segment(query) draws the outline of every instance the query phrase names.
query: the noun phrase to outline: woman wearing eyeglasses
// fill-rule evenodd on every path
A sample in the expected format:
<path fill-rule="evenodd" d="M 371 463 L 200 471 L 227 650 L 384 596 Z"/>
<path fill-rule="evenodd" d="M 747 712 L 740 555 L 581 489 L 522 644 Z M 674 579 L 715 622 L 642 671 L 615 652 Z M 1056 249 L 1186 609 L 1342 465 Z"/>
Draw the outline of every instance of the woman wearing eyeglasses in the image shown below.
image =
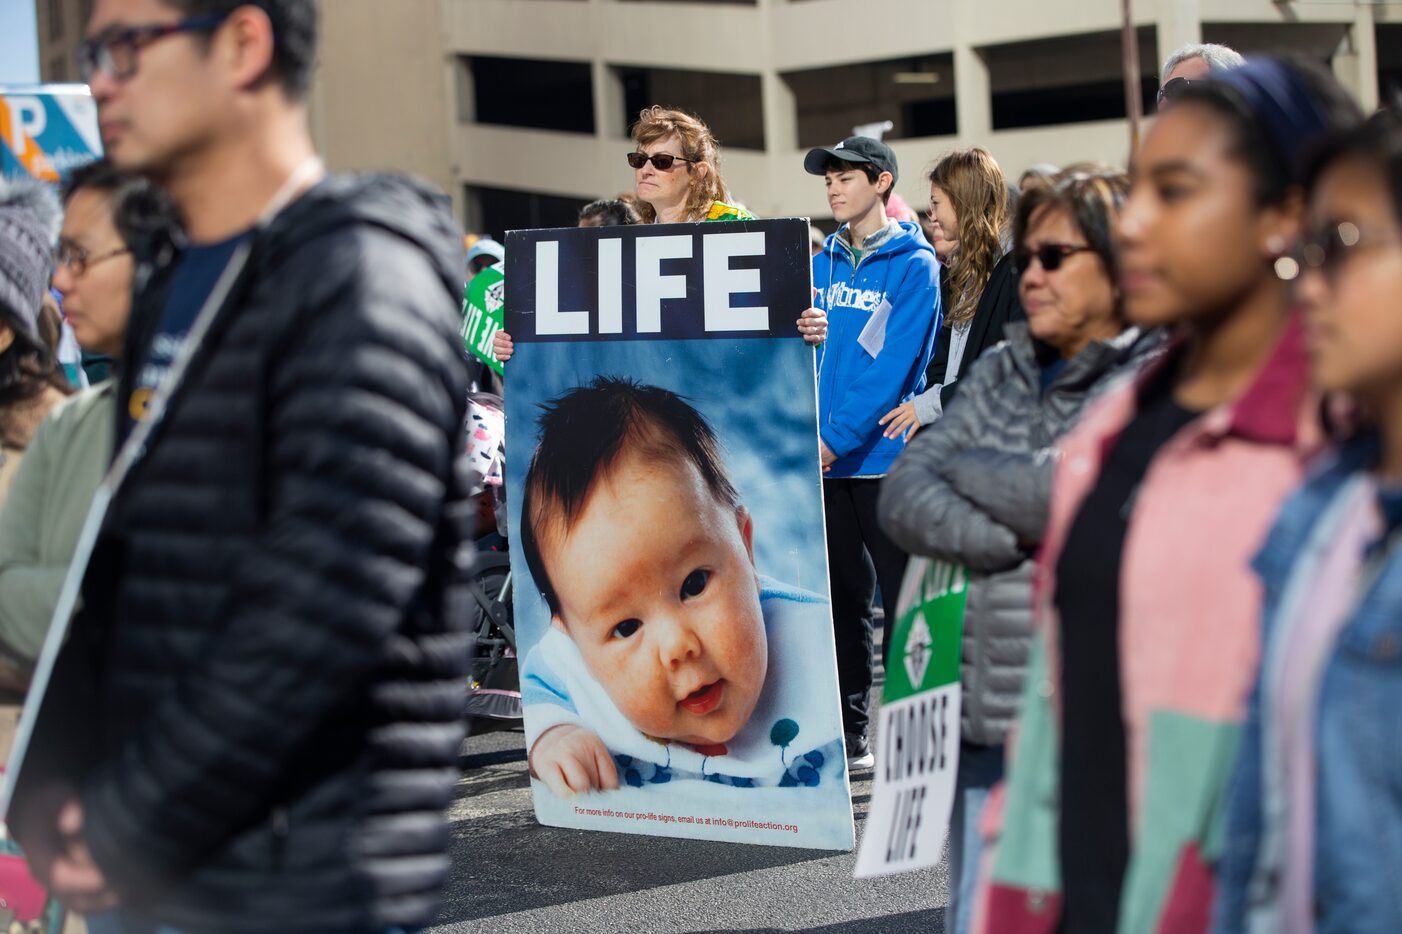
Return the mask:
<path fill-rule="evenodd" d="M 25 672 L 38 654 L 94 492 L 110 461 L 116 420 L 114 383 L 107 381 L 56 406 L 36 433 L 0 513 L 0 655 Z M 170 227 L 174 214 L 148 181 L 118 172 L 103 162 L 79 168 L 68 183 L 53 282 L 64 298 L 64 311 L 80 345 L 89 351 L 120 358 L 131 304 L 133 266 L 130 249 L 134 238 Z"/>
<path fill-rule="evenodd" d="M 1154 123 L 1135 157 L 1131 191 L 1118 219 L 1119 283 L 1131 323 L 1175 330 L 1175 342 L 1131 383 L 1108 390 L 1058 446 L 1050 514 L 1039 557 L 1033 614 L 1037 630 L 1001 812 L 1002 835 L 976 907 L 977 929 L 986 931 L 1145 932 L 1206 930 L 1212 908 L 1224 797 L 1259 653 L 1262 590 L 1249 565 L 1281 504 L 1319 448 L 1318 407 L 1306 383 L 1304 345 L 1287 280 L 1299 267 L 1290 255 L 1302 221 L 1303 161 L 1312 145 L 1359 118 L 1357 107 L 1330 76 L 1309 66 L 1260 60 L 1191 85 Z"/>
<path fill-rule="evenodd" d="M 695 116 L 676 109 L 653 106 L 643 110 L 631 133 L 636 150 L 625 157 L 635 174 L 635 194 L 641 224 L 750 220 L 755 217 L 742 207 L 727 202 L 731 196 L 719 170 L 720 155 L 718 143 L 708 126 Z M 798 330 L 810 344 L 821 344 L 827 335 L 827 319 L 822 312 L 810 308 L 798 319 Z M 508 332 L 500 331 L 494 336 L 493 353 L 504 363 L 514 354 L 514 344 Z"/>
<path fill-rule="evenodd" d="M 1312 383 L 1321 391 L 1348 394 L 1362 410 L 1353 431 L 1340 431 L 1337 444 L 1287 505 L 1254 563 L 1265 589 L 1263 660 L 1231 788 L 1217 930 L 1224 932 L 1402 931 L 1398 880 L 1402 862 L 1402 609 L 1402 319 L 1396 306 L 1402 275 L 1402 122 L 1396 112 L 1380 111 L 1363 127 L 1332 142 L 1314 168 L 1299 293 L 1304 307 Z"/>
<path fill-rule="evenodd" d="M 950 832 L 950 899 L 945 928 L 954 934 L 968 931 L 970 902 L 979 852 L 978 820 L 989 790 L 1003 775 L 1003 742 L 1016 713 L 1032 636 L 1032 555 L 1042 537 L 1052 485 L 1052 447 L 1080 414 L 1088 399 L 1115 375 L 1135 369 L 1161 345 L 1161 334 L 1127 326 L 1115 279 L 1118 268 L 1111 233 L 1127 189 L 1126 176 L 1105 170 L 1065 175 L 1022 196 L 1015 220 L 1011 263 L 1020 273 L 1018 285 L 1027 320 L 1007 324 L 1004 342 L 980 357 L 962 380 L 961 402 L 920 433 L 896 462 L 884 482 L 880 505 L 881 524 L 893 540 L 910 552 L 963 565 L 975 572 L 968 589 L 961 648 L 961 750 Z"/>

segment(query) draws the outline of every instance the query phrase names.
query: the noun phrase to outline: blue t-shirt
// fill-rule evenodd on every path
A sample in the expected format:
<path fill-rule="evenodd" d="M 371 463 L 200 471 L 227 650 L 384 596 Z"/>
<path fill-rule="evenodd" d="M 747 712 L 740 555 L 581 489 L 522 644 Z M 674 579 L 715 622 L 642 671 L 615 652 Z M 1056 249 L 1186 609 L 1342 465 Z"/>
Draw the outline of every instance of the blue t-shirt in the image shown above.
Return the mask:
<path fill-rule="evenodd" d="M 127 401 L 126 434 L 130 432 L 145 416 L 151 397 L 164 380 L 181 348 L 188 333 L 239 245 L 249 235 L 246 231 L 224 241 L 211 244 L 188 246 L 178 259 L 160 324 L 139 362 L 131 395 Z"/>
<path fill-rule="evenodd" d="M 1052 385 L 1066 368 L 1068 361 L 1064 358 L 1058 356 L 1052 360 L 1042 365 L 1040 369 L 1040 390 L 1043 397 L 1048 392 Z"/>

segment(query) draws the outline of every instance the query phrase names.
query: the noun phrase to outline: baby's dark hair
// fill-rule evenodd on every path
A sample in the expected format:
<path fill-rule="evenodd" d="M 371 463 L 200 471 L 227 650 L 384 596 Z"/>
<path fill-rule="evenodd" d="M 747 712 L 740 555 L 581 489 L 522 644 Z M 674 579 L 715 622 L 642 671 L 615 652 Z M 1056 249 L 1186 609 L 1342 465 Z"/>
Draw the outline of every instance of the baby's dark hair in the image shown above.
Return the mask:
<path fill-rule="evenodd" d="M 545 566 L 540 545 L 542 529 L 552 516 L 557 517 L 563 533 L 578 518 L 600 477 L 613 467 L 627 446 L 638 445 L 653 459 L 689 462 L 696 467 L 709 490 L 724 504 L 739 510 L 741 500 L 725 468 L 716 434 L 705 418 L 682 397 L 666 389 L 621 378 L 597 377 L 587 386 L 575 388 L 541 406 L 540 439 L 527 472 L 522 507 L 521 534 L 522 546 L 531 575 L 553 614 L 560 614 L 560 602 Z"/>

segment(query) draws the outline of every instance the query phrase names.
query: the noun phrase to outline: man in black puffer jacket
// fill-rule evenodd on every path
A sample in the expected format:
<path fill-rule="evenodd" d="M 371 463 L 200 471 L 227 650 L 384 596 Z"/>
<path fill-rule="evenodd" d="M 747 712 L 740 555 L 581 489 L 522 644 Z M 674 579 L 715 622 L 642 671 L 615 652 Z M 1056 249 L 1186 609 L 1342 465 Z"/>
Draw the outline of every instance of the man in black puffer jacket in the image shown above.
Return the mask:
<path fill-rule="evenodd" d="M 108 482 L 120 478 L 83 580 L 83 603 L 58 662 L 10 814 L 35 870 L 68 905 L 124 930 L 370 932 L 423 927 L 432 919 L 448 869 L 446 808 L 454 788 L 470 637 L 463 631 L 468 514 L 459 458 L 467 382 L 456 335 L 461 237 L 437 196 L 418 185 L 386 177 L 322 178 L 306 132 L 301 93 L 314 54 L 314 0 L 104 0 L 96 6 L 82 60 L 101 110 L 110 160 L 158 177 L 180 209 L 185 237 L 137 257 L 137 293 L 121 395 L 123 447 Z M 144 28 L 145 45 L 122 45 Z"/>

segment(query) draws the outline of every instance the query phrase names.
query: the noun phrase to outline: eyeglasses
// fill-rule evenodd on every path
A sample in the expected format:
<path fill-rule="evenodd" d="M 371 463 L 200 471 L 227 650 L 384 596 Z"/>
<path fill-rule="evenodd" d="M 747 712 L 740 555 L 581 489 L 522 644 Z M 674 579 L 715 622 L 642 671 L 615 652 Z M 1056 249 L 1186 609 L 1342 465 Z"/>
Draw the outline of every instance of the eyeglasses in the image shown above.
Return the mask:
<path fill-rule="evenodd" d="M 1166 103 L 1174 100 L 1193 83 L 1193 79 L 1180 76 L 1169 80 L 1157 91 L 1157 103 L 1161 107 Z"/>
<path fill-rule="evenodd" d="M 1048 243 L 1041 246 L 1035 251 L 1018 250 L 1014 257 L 1014 265 L 1019 275 L 1024 274 L 1035 257 L 1045 271 L 1052 272 L 1058 269 L 1066 257 L 1083 252 L 1093 252 L 1094 248 L 1088 245 L 1081 245 Z"/>
<path fill-rule="evenodd" d="M 685 158 L 665 153 L 658 153 L 650 155 L 640 152 L 632 152 L 626 156 L 629 166 L 636 170 L 640 170 L 650 161 L 658 171 L 667 172 L 673 168 L 675 162 L 695 163 L 699 160 Z"/>
<path fill-rule="evenodd" d="M 1402 236 L 1395 232 L 1365 232 L 1354 223 L 1346 221 L 1321 225 L 1307 232 L 1303 239 L 1300 256 L 1304 266 L 1320 271 L 1331 286 L 1347 258 L 1358 250 L 1397 244 Z"/>
<path fill-rule="evenodd" d="M 57 266 L 66 267 L 75 278 L 81 278 L 92 267 L 108 259 L 130 253 L 130 249 L 126 247 L 113 250 L 103 254 L 93 255 L 87 250 L 79 248 L 67 243 L 61 243 L 54 251 L 54 259 Z"/>
<path fill-rule="evenodd" d="M 90 83 L 94 74 L 100 70 L 119 82 L 127 80 L 136 74 L 138 66 L 138 53 L 145 47 L 162 38 L 186 32 L 211 31 L 228 19 L 229 14 L 217 14 L 182 20 L 174 23 L 126 27 L 113 27 L 79 44 L 76 54 L 79 76 L 84 83 Z"/>

